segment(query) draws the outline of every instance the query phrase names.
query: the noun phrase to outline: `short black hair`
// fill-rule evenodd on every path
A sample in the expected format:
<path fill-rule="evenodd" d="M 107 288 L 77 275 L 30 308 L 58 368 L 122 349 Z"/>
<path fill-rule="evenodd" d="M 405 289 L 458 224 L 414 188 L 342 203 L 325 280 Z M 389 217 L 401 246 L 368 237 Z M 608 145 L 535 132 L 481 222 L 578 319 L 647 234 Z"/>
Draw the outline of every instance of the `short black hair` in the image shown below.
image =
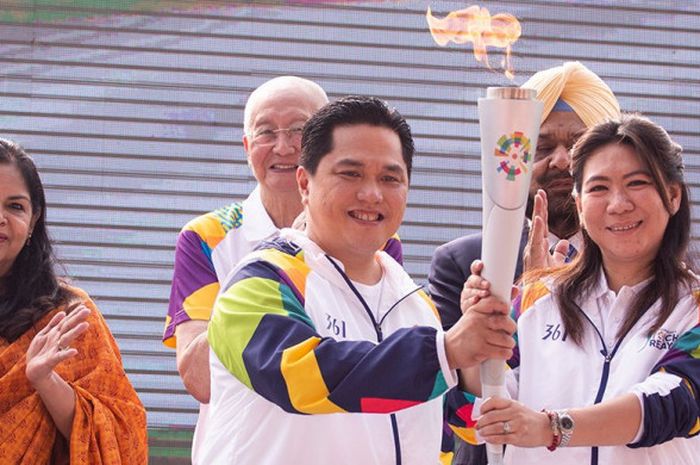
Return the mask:
<path fill-rule="evenodd" d="M 395 132 L 399 138 L 402 148 L 402 156 L 406 166 L 409 179 L 411 174 L 413 154 L 415 150 L 410 127 L 404 118 L 397 110 L 388 107 L 386 103 L 375 97 L 357 96 L 347 96 L 326 105 L 311 117 L 304 126 L 301 145 L 302 149 L 300 163 L 311 175 L 315 174 L 321 159 L 333 150 L 333 130 L 338 127 L 364 124 L 374 126 L 385 127 Z"/>

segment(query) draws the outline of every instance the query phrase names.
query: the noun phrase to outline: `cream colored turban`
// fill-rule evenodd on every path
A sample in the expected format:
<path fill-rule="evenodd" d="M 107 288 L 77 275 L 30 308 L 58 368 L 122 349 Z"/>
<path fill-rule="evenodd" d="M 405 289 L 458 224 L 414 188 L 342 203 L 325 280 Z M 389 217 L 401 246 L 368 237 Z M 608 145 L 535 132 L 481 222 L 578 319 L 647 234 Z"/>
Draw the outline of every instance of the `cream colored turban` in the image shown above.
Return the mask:
<path fill-rule="evenodd" d="M 559 99 L 568 104 L 584 123 L 588 127 L 610 119 L 620 118 L 620 107 L 618 102 L 608 85 L 599 77 L 579 62 L 567 62 L 560 66 L 545 70 L 535 74 L 521 87 L 535 89 L 539 100 L 543 101 L 544 107 L 542 122 L 546 119 Z"/>

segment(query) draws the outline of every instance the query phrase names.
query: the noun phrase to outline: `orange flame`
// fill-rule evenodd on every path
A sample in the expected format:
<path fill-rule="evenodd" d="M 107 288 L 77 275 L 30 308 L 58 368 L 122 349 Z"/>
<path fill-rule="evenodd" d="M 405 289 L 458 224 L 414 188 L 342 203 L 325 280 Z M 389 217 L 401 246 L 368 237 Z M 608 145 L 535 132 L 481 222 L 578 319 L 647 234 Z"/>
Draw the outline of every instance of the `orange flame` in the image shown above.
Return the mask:
<path fill-rule="evenodd" d="M 451 12 L 444 19 L 439 19 L 433 16 L 429 7 L 425 15 L 433 38 L 438 45 L 445 46 L 451 41 L 457 44 L 463 44 L 469 42 L 473 43 L 474 55 L 477 61 L 484 63 L 487 68 L 491 69 L 486 48 L 488 46 L 505 48 L 505 58 L 501 66 L 505 68 L 505 74 L 511 81 L 514 77 L 511 59 L 511 45 L 517 41 L 521 34 L 521 25 L 513 15 L 506 13 L 495 14 L 492 18 L 488 9 L 474 5 L 464 9 Z"/>

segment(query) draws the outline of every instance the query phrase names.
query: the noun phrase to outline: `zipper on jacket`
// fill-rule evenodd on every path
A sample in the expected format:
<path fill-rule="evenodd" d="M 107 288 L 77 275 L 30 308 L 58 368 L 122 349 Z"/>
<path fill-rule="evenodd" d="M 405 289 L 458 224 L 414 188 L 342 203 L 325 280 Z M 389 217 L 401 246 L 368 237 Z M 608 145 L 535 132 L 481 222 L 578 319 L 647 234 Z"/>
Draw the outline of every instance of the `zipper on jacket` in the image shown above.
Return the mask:
<path fill-rule="evenodd" d="M 404 296 L 395 303 L 389 309 L 378 323 L 367 303 L 346 274 L 331 257 L 325 255 L 341 276 L 362 305 L 366 312 L 375 330 L 378 343 L 383 342 L 383 333 L 381 325 L 389 313 L 395 309 L 405 299 L 422 288 L 422 285 Z M 401 446 L 397 420 L 395 414 L 391 412 L 390 417 L 395 450 L 396 465 L 402 465 L 401 452 Z"/>
<path fill-rule="evenodd" d="M 410 296 L 423 288 L 423 285 L 417 287 L 402 297 L 393 304 L 381 318 L 380 321 L 376 321 L 374 315 L 365 300 L 339 265 L 330 256 L 325 255 L 344 280 L 350 289 L 357 298 L 366 312 L 375 331 L 377 338 L 377 342 L 383 342 L 383 332 L 381 326 L 384 321 L 389 314 L 398 307 L 398 305 Z"/>
<path fill-rule="evenodd" d="M 606 347 L 600 352 L 605 358 L 598 392 L 594 401 L 594 404 L 600 403 L 604 394 L 607 385 L 612 357 L 612 355 L 608 353 Z"/>
<path fill-rule="evenodd" d="M 615 344 L 612 350 L 609 353 L 603 337 L 598 328 L 583 310 L 576 304 L 577 308 L 594 329 L 600 341 L 602 348 L 600 351 L 604 358 L 604 362 L 598 391 L 594 401 L 594 405 L 601 402 L 605 392 L 609 378 L 611 362 L 616 353 L 627 334 L 626 332 Z M 599 448 L 595 445 L 591 452 L 591 465 L 598 465 L 598 456 Z"/>
<path fill-rule="evenodd" d="M 381 324 L 376 322 L 373 322 L 375 331 L 377 335 L 377 338 L 378 342 L 382 342 L 383 338 L 383 334 L 381 326 Z"/>
<path fill-rule="evenodd" d="M 390 416 L 391 422 L 394 441 L 395 447 L 395 451 L 396 465 L 402 465 L 401 454 L 401 447 L 396 416 L 392 413 Z"/>
<path fill-rule="evenodd" d="M 344 280 L 350 289 L 357 298 L 366 312 L 371 322 L 376 334 L 377 342 L 382 342 L 383 338 L 383 333 L 379 322 L 377 322 L 371 310 L 365 300 L 339 265 L 329 256 L 325 255 Z"/>
<path fill-rule="evenodd" d="M 400 303 L 413 294 L 417 292 L 423 288 L 423 285 L 420 285 L 408 293 L 406 294 L 393 304 L 381 318 L 379 322 L 379 327 L 381 331 L 381 325 L 390 313 L 397 308 Z"/>

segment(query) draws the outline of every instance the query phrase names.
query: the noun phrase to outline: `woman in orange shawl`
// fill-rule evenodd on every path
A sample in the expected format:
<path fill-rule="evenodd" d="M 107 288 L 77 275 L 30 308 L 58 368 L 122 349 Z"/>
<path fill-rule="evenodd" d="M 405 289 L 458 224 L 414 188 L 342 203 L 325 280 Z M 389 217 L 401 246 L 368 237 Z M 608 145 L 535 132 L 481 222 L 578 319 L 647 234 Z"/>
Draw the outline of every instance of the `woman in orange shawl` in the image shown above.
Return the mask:
<path fill-rule="evenodd" d="M 0 461 L 3 465 L 86 464 L 119 464 L 138 465 L 147 463 L 146 417 L 144 408 L 125 374 L 117 345 L 101 315 L 87 294 L 58 280 L 54 271 L 53 255 L 45 224 L 46 208 L 43 188 L 34 164 L 21 147 L 10 141 L 0 139 Z"/>

